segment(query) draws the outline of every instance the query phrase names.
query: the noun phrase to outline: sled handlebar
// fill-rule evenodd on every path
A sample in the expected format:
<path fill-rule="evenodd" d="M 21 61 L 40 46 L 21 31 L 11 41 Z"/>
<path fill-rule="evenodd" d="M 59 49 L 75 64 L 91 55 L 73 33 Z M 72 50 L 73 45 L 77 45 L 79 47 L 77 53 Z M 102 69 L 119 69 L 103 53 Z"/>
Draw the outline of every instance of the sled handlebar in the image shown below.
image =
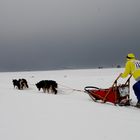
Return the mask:
<path fill-rule="evenodd" d="M 121 72 L 114 82 L 112 86 L 115 84 L 117 84 L 118 79 L 120 78 L 122 73 Z M 126 84 L 131 80 L 129 79 L 133 76 L 131 75 L 130 75 L 125 84 Z"/>

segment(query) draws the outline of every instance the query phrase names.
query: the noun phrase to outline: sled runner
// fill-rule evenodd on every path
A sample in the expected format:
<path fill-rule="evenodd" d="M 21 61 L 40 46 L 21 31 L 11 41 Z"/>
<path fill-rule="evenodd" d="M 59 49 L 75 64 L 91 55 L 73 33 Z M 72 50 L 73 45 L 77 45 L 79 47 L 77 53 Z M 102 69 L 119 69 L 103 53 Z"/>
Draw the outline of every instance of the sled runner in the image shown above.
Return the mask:
<path fill-rule="evenodd" d="M 99 100 L 103 102 L 104 103 L 109 102 L 114 104 L 115 105 L 117 104 L 121 106 L 126 105 L 130 105 L 130 100 L 129 96 L 130 90 L 130 81 L 131 75 L 124 84 L 119 84 L 118 86 L 118 79 L 119 79 L 121 75 L 119 75 L 111 87 L 107 89 L 103 89 L 96 87 L 90 86 L 86 86 L 84 89 L 87 94 L 91 97 L 93 101 L 99 101 Z"/>

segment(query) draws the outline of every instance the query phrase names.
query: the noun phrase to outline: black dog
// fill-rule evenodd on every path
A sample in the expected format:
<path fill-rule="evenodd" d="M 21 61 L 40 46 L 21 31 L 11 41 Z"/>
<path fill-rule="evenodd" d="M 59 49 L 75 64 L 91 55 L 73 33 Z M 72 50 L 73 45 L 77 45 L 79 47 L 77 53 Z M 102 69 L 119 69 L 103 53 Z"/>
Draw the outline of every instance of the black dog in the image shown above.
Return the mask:
<path fill-rule="evenodd" d="M 29 88 L 27 81 L 28 80 L 21 78 L 23 79 L 15 80 L 17 79 L 13 79 L 13 81 L 12 81 L 15 89 L 16 86 L 18 89 Z"/>
<path fill-rule="evenodd" d="M 14 79 L 12 80 L 14 88 L 17 87 L 19 90 L 20 88 L 20 84 L 18 80 Z"/>
<path fill-rule="evenodd" d="M 52 93 L 57 94 L 57 90 L 58 84 L 57 85 L 56 81 L 50 80 L 43 80 L 39 82 L 36 84 L 36 86 L 40 92 L 41 87 L 44 93 L 46 93 L 46 89 L 49 94 L 50 89 Z"/>

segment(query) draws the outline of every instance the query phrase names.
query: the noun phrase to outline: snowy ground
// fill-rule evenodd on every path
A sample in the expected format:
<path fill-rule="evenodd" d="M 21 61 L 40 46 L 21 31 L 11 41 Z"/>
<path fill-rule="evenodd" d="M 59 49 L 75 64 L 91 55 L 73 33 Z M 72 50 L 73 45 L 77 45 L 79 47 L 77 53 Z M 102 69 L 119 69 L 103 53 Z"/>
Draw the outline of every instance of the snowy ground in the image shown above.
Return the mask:
<path fill-rule="evenodd" d="M 111 104 L 107 104 L 96 103 L 92 101 L 90 97 L 86 93 L 82 92 L 85 86 L 90 86 L 88 85 L 96 86 L 102 88 L 107 88 L 111 86 L 116 78 L 124 69 L 87 69 L 83 70 L 63 70 L 57 71 L 15 72 L 0 73 L 0 136 L 0 140 L 94 140 L 139 140 L 140 116 L 140 109 L 132 107 L 125 107 L 115 106 Z M 44 94 L 43 91 L 38 91 L 34 84 L 42 80 L 46 80 L 50 79 L 58 81 L 59 86 L 57 95 L 49 94 Z M 23 78 L 27 79 L 29 85 L 29 89 L 21 90 L 14 89 L 12 83 L 12 79 L 16 79 Z M 133 103 L 137 103 L 133 91 L 131 87 L 131 96 Z M 135 82 L 133 78 L 131 80 L 131 86 Z M 120 79 L 119 82 L 121 83 L 126 80 Z M 72 89 L 80 90 L 82 91 L 76 91 Z"/>

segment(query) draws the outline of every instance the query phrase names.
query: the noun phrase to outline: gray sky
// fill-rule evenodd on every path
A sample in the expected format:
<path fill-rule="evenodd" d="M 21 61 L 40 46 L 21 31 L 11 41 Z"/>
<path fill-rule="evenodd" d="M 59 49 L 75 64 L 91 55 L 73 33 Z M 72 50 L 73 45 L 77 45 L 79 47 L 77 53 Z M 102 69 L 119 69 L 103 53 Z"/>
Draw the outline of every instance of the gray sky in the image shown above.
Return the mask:
<path fill-rule="evenodd" d="M 119 64 L 123 66 L 127 53 L 133 52 L 140 60 L 140 0 L 0 0 L 0 71 L 11 71 L 34 70 L 40 70 L 55 69 L 77 67 L 89 67 L 110 66 Z"/>

